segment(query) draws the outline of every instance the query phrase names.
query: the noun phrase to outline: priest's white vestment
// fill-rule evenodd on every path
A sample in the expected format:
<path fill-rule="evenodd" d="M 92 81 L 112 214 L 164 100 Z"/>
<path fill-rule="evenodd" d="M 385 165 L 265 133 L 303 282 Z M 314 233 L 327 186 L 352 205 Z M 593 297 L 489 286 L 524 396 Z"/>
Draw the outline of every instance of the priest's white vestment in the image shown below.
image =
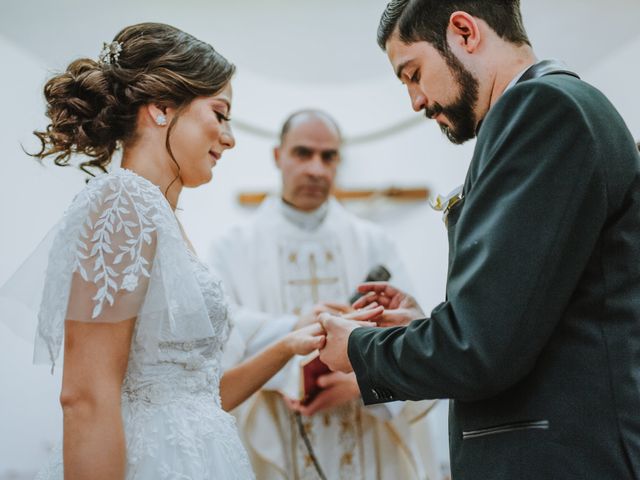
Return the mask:
<path fill-rule="evenodd" d="M 235 330 L 228 348 L 226 361 L 229 366 L 254 353 L 292 330 L 300 315 L 317 303 L 325 301 L 347 303 L 356 287 L 374 266 L 383 265 L 390 271 L 392 284 L 411 292 L 410 283 L 391 240 L 379 227 L 348 212 L 333 198 L 312 213 L 299 212 L 276 197 L 267 198 L 251 218 L 225 232 L 213 245 L 210 262 L 221 278 L 234 310 Z M 357 399 L 335 409 L 302 418 L 305 431 L 312 445 L 312 450 L 327 478 L 348 480 L 365 479 L 436 479 L 436 467 L 425 416 L 434 402 L 402 402 L 366 407 Z M 281 392 L 299 376 L 299 359 L 291 362 L 259 392 L 235 412 L 242 438 L 248 451 L 258 479 L 319 479 L 311 455 L 302 438 L 295 418 L 283 402 Z"/>

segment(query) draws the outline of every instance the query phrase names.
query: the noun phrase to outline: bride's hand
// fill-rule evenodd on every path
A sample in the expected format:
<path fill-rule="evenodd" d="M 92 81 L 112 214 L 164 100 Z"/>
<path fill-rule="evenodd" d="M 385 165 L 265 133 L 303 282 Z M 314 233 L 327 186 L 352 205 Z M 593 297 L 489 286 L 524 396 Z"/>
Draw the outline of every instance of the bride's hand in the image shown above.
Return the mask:
<path fill-rule="evenodd" d="M 284 343 L 291 355 L 305 355 L 324 347 L 325 339 L 325 333 L 321 324 L 317 322 L 289 333 L 282 339 Z"/>

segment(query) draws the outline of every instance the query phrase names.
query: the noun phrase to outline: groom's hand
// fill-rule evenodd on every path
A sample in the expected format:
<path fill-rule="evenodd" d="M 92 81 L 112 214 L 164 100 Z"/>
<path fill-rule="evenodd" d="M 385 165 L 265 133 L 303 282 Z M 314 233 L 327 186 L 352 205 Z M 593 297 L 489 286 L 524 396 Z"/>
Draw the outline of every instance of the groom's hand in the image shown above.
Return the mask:
<path fill-rule="evenodd" d="M 353 371 L 347 352 L 349 336 L 353 330 L 362 326 L 375 326 L 375 324 L 364 322 L 359 322 L 342 318 L 327 313 L 323 313 L 319 316 L 326 333 L 326 342 L 324 347 L 320 351 L 320 360 L 326 364 L 332 371 L 341 371 L 347 373 Z"/>

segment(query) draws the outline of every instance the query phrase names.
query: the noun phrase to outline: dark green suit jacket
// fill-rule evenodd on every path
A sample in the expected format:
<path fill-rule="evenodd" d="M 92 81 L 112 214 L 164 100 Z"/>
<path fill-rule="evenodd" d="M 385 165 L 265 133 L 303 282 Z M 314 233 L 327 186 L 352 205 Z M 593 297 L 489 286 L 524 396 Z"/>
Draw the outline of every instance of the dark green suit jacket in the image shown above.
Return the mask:
<path fill-rule="evenodd" d="M 350 335 L 348 351 L 365 403 L 440 398 L 453 398 L 450 410 L 450 445 L 453 480 L 640 479 L 640 160 L 631 134 L 614 108 L 598 90 L 569 75 L 550 75 L 520 83 L 506 92 L 488 113 L 482 125 L 463 191 L 464 196 L 447 217 L 450 249 L 447 299 L 433 310 L 429 318 L 413 321 L 407 328 L 358 328 Z"/>

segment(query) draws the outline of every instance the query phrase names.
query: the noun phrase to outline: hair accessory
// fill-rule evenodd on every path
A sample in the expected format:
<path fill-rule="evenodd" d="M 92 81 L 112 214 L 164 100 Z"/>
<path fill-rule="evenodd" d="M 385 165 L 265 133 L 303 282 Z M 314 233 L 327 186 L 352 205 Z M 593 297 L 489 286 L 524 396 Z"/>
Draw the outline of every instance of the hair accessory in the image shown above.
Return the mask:
<path fill-rule="evenodd" d="M 166 116 L 162 114 L 158 114 L 155 119 L 157 125 L 162 126 L 163 126 L 167 125 L 167 121 Z"/>
<path fill-rule="evenodd" d="M 110 43 L 103 42 L 103 47 L 99 55 L 99 62 L 103 64 L 113 65 L 117 63 L 123 46 L 121 42 L 117 41 L 113 41 Z"/>

